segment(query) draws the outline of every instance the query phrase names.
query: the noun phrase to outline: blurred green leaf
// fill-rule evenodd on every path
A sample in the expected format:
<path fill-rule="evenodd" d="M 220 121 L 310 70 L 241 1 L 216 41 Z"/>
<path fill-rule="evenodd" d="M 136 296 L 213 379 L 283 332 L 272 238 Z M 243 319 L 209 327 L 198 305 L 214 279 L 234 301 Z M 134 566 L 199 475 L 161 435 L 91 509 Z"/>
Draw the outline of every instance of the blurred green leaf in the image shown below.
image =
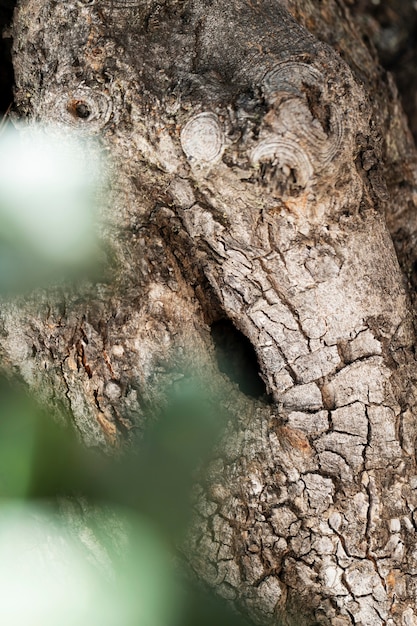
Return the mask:
<path fill-rule="evenodd" d="M 169 554 L 160 538 L 144 520 L 119 511 L 119 515 L 125 524 L 125 548 L 122 555 L 114 555 L 110 568 L 106 566 L 106 544 L 102 543 L 98 549 L 93 535 L 88 535 L 88 526 L 79 537 L 71 525 L 47 507 L 28 503 L 0 505 L 0 623 L 10 626 L 102 626 L 177 626 L 181 601 L 169 561 Z"/>
<path fill-rule="evenodd" d="M 181 541 L 190 519 L 192 503 L 190 493 L 196 468 L 210 459 L 212 448 L 220 436 L 226 419 L 215 401 L 194 382 L 186 381 L 177 387 L 135 450 L 116 460 L 80 445 L 71 429 L 59 426 L 17 385 L 12 386 L 4 379 L 0 379 L 0 585 L 13 600 L 0 606 L 0 622 L 13 626 L 51 626 L 56 623 L 83 626 L 189 626 L 215 623 L 219 626 L 243 626 L 244 622 L 224 604 L 195 589 L 189 591 L 172 569 L 171 549 L 177 541 Z M 66 493 L 76 502 L 79 495 L 87 496 L 90 503 L 105 511 L 107 505 L 113 513 L 107 517 L 102 514 L 89 523 L 82 517 L 76 523 L 84 540 L 74 542 L 73 525 L 42 504 L 46 497 L 50 502 Z M 111 571 L 109 587 L 106 570 L 91 568 L 90 545 L 97 545 L 107 555 Z M 122 545 L 115 543 L 115 516 L 124 528 Z M 25 604 L 11 617 L 13 604 L 19 596 L 25 596 Z M 45 565 L 51 558 L 52 576 Z M 28 542 L 27 537 L 36 538 L 36 545 Z M 47 601 L 52 593 L 59 601 Z M 59 570 L 54 570 L 57 558 L 60 562 Z M 62 618 L 61 612 L 68 616 L 68 621 Z"/>
<path fill-rule="evenodd" d="M 196 585 L 188 584 L 186 591 L 186 598 L 180 626 L 250 626 L 250 623 L 243 616 L 232 609 L 230 605 L 220 598 L 214 595 L 214 593 L 204 590 Z"/>
<path fill-rule="evenodd" d="M 16 394 L 5 381 L 0 379 L 0 498 L 21 498 L 27 496 L 32 477 L 36 431 L 36 420 L 34 419 L 33 404 L 25 394 Z"/>
<path fill-rule="evenodd" d="M 56 416 L 47 415 L 20 387 L 0 378 L 0 623 L 9 626 L 106 626 L 243 626 L 243 620 L 222 603 L 184 584 L 172 567 L 172 545 L 182 540 L 192 513 L 191 489 L 196 475 L 207 463 L 228 419 L 219 409 L 222 403 L 208 394 L 204 384 L 187 378 L 175 385 L 162 411 L 150 407 L 151 424 L 142 440 L 122 457 L 111 459 L 80 444 L 71 428 L 55 424 Z M 0 136 L 0 292 L 19 292 L 91 270 L 97 257 L 97 211 L 105 176 L 95 146 L 59 130 L 33 127 L 24 133 L 9 128 Z M 44 503 L 64 495 L 75 502 L 81 494 L 104 510 L 108 504 L 113 515 L 100 515 L 89 527 L 82 515 L 73 524 Z M 114 540 L 114 515 L 121 519 L 123 540 L 117 545 Z M 61 414 L 61 422 L 72 421 Z"/>
<path fill-rule="evenodd" d="M 100 192 L 104 185 L 104 172 L 97 146 L 67 131 L 33 125 L 19 131 L 10 126 L 0 135 L 0 290 L 9 292 L 30 289 L 78 272 L 93 269 L 98 257 L 97 220 Z"/>
<path fill-rule="evenodd" d="M 165 408 L 157 412 L 152 423 L 134 449 L 117 466 L 119 476 L 116 500 L 145 513 L 171 538 L 179 539 L 185 531 L 190 518 L 192 505 L 191 490 L 195 480 L 195 472 L 209 460 L 216 442 L 220 438 L 226 419 L 219 409 L 219 403 L 204 390 L 201 384 L 194 380 L 184 380 L 168 397 Z M 135 482 L 135 488 L 131 488 L 132 478 Z"/>

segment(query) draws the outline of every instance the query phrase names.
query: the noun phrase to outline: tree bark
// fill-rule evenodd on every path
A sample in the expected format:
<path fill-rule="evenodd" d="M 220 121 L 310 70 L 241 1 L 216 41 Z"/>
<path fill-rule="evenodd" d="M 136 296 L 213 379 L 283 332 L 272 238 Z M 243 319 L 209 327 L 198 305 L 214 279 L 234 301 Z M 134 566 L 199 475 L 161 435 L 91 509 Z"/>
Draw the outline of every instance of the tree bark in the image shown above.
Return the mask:
<path fill-rule="evenodd" d="M 108 168 L 112 184 L 103 207 L 103 242 L 109 259 L 107 281 L 39 292 L 2 303 L 2 367 L 14 369 L 48 405 L 68 407 L 85 443 L 111 449 L 128 442 L 133 429 L 142 428 L 149 405 L 160 400 L 161 390 L 188 372 L 198 372 L 213 389 L 227 389 L 231 421 L 203 486 L 187 551 L 197 574 L 260 623 L 399 625 L 417 625 L 417 566 L 415 510 L 417 506 L 415 337 L 411 282 L 416 255 L 416 152 L 392 77 L 381 68 L 344 2 L 333 0 L 236 1 L 182 0 L 155 3 L 132 0 L 20 0 L 13 24 L 16 109 L 21 117 L 58 124 L 100 138 L 102 150 L 112 155 Z M 248 397 L 218 369 L 210 326 L 228 319 L 255 347 L 266 396 Z"/>

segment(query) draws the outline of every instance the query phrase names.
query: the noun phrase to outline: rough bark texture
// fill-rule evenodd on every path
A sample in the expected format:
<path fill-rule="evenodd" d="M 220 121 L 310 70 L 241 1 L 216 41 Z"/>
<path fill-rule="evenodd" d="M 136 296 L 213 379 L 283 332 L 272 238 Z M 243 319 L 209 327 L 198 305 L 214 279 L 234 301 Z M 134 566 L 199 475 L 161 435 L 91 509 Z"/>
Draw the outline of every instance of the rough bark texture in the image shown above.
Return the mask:
<path fill-rule="evenodd" d="M 199 576 L 246 610 L 256 623 L 344 624 L 416 626 L 417 622 L 417 559 L 415 510 L 417 506 L 415 337 L 408 285 L 416 255 L 416 154 L 393 80 L 376 62 L 346 4 L 336 0 L 233 1 L 173 0 L 163 3 L 134 0 L 20 0 L 13 24 L 17 108 L 21 116 L 57 123 L 99 137 L 104 151 L 110 152 L 112 187 L 103 210 L 103 240 L 113 261 L 107 282 L 35 294 L 3 304 L 1 347 L 4 367 L 12 366 L 47 403 L 67 405 L 86 444 L 108 448 L 123 445 L 133 428 L 140 428 L 148 407 L 181 374 L 197 370 L 216 388 L 228 387 L 231 421 L 205 484 L 198 487 L 199 502 L 189 547 L 190 559 Z M 230 320 L 253 344 L 270 400 L 245 396 L 218 371 L 209 325 L 219 320 Z"/>

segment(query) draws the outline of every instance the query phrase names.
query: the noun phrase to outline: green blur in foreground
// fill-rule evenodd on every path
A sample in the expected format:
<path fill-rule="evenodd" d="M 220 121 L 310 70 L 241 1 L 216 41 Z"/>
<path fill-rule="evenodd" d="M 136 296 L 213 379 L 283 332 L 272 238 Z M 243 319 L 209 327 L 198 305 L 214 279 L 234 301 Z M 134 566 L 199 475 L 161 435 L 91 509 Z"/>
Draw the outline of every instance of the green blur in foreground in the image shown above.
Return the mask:
<path fill-rule="evenodd" d="M 146 521 L 137 516 L 128 517 L 126 537 L 126 554 L 112 568 L 106 560 L 106 544 L 100 545 L 100 553 L 96 556 L 93 545 L 85 545 L 63 518 L 45 506 L 28 502 L 24 503 L 7 503 L 0 507 L 0 623 L 10 626 L 118 626 L 166 626 L 179 623 L 179 593 L 175 593 L 175 580 L 170 571 L 169 554 L 160 538 Z M 120 511 L 120 516 L 126 523 L 126 514 Z"/>
<path fill-rule="evenodd" d="M 20 387 L 0 380 L 0 623 L 10 626 L 187 626 L 244 626 L 245 622 L 220 601 L 189 585 L 180 565 L 174 567 L 175 543 L 182 540 L 191 515 L 190 489 L 195 468 L 209 462 L 211 450 L 221 433 L 221 415 L 212 400 L 193 382 L 183 383 L 133 449 L 120 458 L 113 459 L 79 444 L 70 427 L 58 426 Z"/>
<path fill-rule="evenodd" d="M 86 272 L 93 267 L 97 259 L 97 216 L 100 199 L 100 191 L 104 186 L 104 168 L 99 156 L 98 147 L 86 139 L 66 131 L 33 125 L 16 129 L 9 125 L 0 133 L 0 291 L 20 291 L 44 285 L 52 281 Z"/>
<path fill-rule="evenodd" d="M 244 622 L 222 603 L 186 583 L 180 566 L 172 567 L 176 559 L 175 546 L 183 541 L 192 512 L 191 489 L 195 472 L 203 469 L 227 419 L 219 410 L 220 403 L 202 391 L 203 386 L 189 380 L 177 385 L 164 410 L 150 410 L 152 425 L 125 455 L 113 460 L 80 444 L 72 431 L 70 416 L 46 414 L 19 386 L 0 378 L 0 624 L 10 626 L 215 626 L 243 626 Z M 0 293 L 14 294 L 89 273 L 95 266 L 98 246 L 97 238 L 99 198 L 104 196 L 105 177 L 96 147 L 77 137 L 57 130 L 31 127 L 21 132 L 9 129 L 0 134 Z"/>

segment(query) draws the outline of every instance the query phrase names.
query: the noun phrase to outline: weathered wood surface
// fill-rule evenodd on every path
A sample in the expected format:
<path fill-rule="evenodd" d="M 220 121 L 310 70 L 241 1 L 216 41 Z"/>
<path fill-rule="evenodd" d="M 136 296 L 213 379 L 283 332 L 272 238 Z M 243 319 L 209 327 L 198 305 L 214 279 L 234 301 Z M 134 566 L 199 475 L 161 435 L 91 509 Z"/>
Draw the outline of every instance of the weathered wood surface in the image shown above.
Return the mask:
<path fill-rule="evenodd" d="M 336 1 L 229 2 L 189 0 L 155 3 L 132 0 L 20 0 L 13 27 L 17 107 L 20 115 L 101 136 L 102 149 L 110 154 L 112 187 L 103 209 L 103 238 L 113 262 L 108 282 L 39 294 L 2 305 L 2 364 L 13 367 L 47 403 L 68 405 L 87 445 L 120 446 L 140 426 L 148 406 L 182 372 L 199 371 L 215 388 L 229 384 L 231 423 L 201 494 L 188 550 L 196 572 L 223 595 L 243 607 L 258 624 L 285 622 L 408 626 L 417 625 L 417 561 L 415 509 L 417 505 L 415 335 L 407 281 L 415 259 L 416 217 L 416 154 L 392 79 L 379 68 L 344 4 Z M 218 372 L 209 327 L 214 320 L 229 319 L 253 344 L 271 402 L 246 397 Z"/>

